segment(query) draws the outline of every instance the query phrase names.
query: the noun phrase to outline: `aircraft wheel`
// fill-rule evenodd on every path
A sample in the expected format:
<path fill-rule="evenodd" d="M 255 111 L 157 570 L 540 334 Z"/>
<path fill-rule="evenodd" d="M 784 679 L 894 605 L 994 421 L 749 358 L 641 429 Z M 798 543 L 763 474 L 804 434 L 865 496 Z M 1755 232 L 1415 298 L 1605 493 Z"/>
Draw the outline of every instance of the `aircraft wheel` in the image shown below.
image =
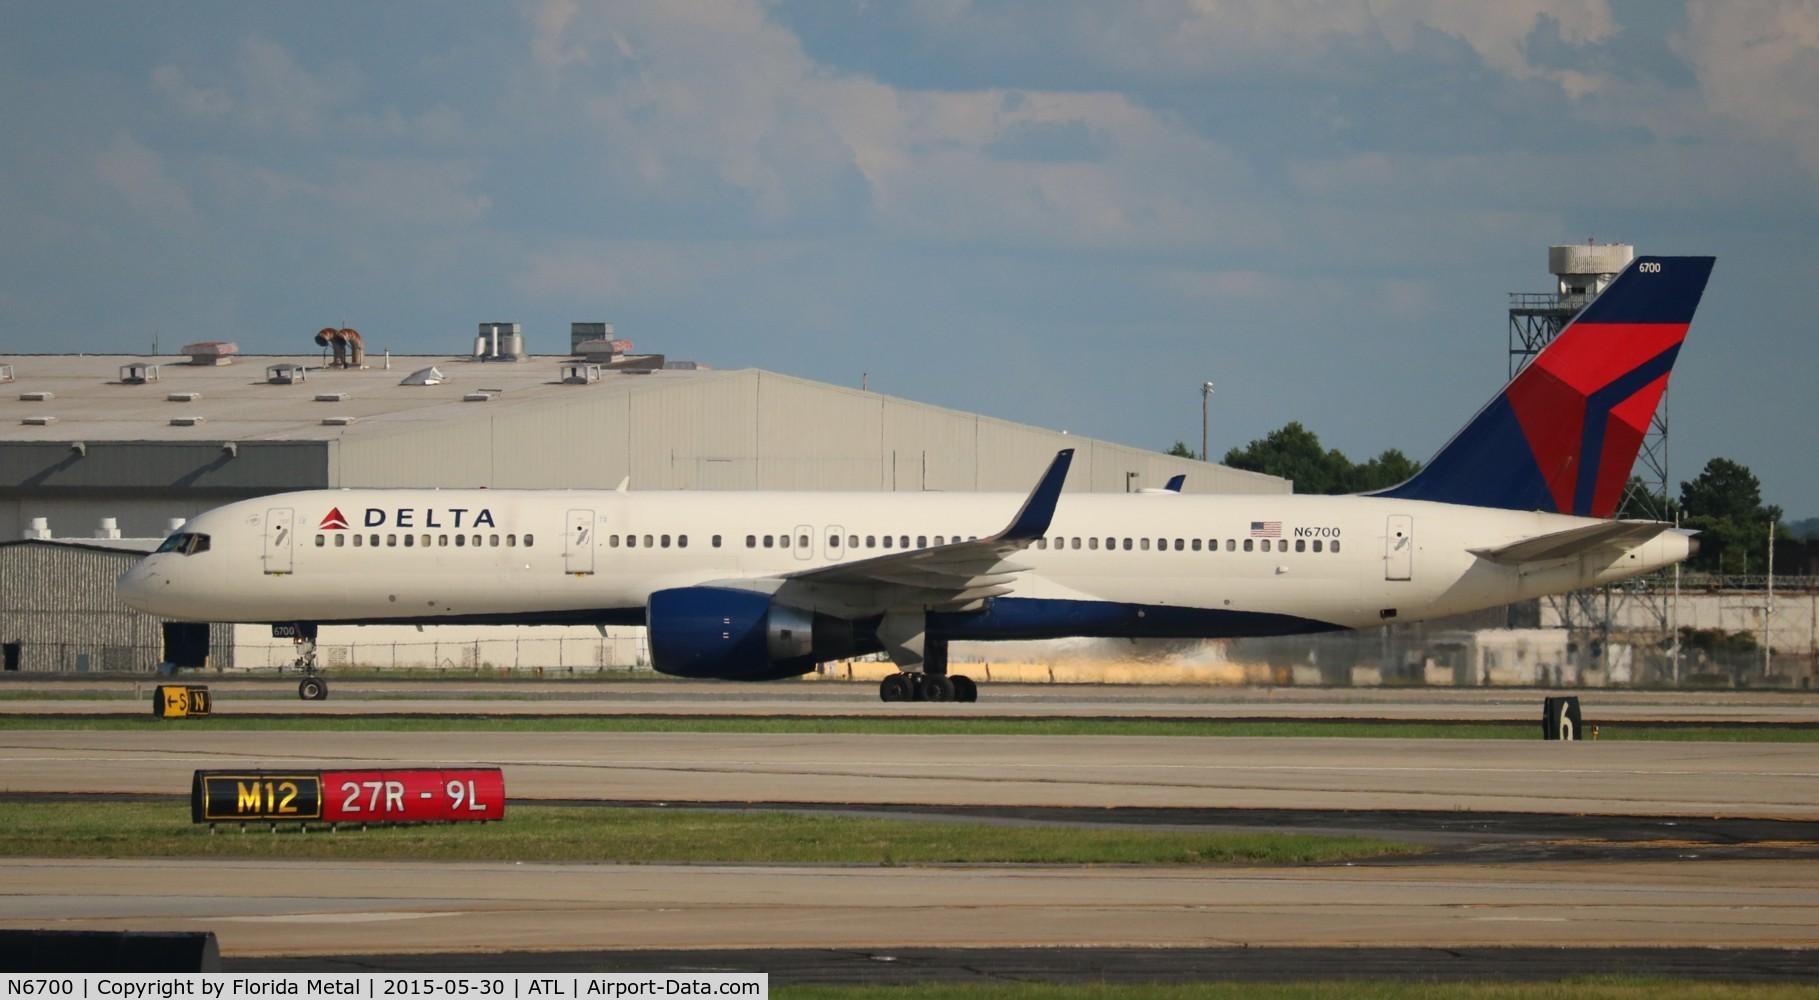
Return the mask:
<path fill-rule="evenodd" d="M 328 687 L 325 681 L 314 677 L 309 677 L 301 681 L 298 688 L 299 697 L 303 700 L 325 700 L 328 693 Z"/>
<path fill-rule="evenodd" d="M 954 700 L 963 703 L 973 703 L 977 701 L 978 695 L 978 689 L 976 683 L 970 678 L 964 675 L 955 675 L 949 678 L 954 690 Z"/>
<path fill-rule="evenodd" d="M 939 675 L 925 675 L 922 686 L 922 700 L 930 702 L 950 702 L 956 700 L 956 686 L 948 677 Z"/>
<path fill-rule="evenodd" d="M 880 697 L 883 702 L 900 702 L 913 700 L 913 688 L 910 678 L 901 672 L 885 677 L 880 684 Z"/>

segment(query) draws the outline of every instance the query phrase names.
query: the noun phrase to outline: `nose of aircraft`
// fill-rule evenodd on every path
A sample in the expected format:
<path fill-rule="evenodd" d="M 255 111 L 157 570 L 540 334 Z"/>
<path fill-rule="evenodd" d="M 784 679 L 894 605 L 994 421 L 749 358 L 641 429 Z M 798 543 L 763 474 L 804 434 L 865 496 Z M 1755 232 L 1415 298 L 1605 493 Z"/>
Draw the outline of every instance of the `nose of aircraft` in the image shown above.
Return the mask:
<path fill-rule="evenodd" d="M 123 603 L 141 612 L 154 613 L 151 605 L 156 588 L 165 582 L 162 576 L 148 566 L 149 560 L 140 560 L 116 580 L 116 594 Z"/>

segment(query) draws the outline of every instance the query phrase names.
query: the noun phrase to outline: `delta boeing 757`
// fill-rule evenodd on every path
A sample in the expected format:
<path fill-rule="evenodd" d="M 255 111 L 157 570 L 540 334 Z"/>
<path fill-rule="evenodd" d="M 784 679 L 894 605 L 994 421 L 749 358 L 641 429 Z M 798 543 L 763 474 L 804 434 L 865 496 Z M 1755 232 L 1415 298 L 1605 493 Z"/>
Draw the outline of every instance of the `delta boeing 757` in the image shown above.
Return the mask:
<path fill-rule="evenodd" d="M 1612 519 L 1714 262 L 1710 257 L 1638 257 L 1412 479 L 1370 495 L 1063 494 L 1072 451 L 1060 451 L 1028 495 L 910 493 L 429 490 L 366 489 L 296 492 L 229 504 L 196 517 L 118 580 L 121 599 L 148 614 L 186 621 L 292 623 L 305 643 L 303 697 L 326 696 L 311 653 L 319 624 L 644 624 L 655 670 L 684 677 L 761 680 L 801 675 L 822 662 L 883 651 L 899 669 L 880 683 L 883 700 L 975 700 L 976 683 L 947 669 L 949 642 L 1070 637 L 1226 638 L 1352 629 L 1449 615 L 1633 577 L 1688 558 L 1693 537 L 1667 523 Z"/>

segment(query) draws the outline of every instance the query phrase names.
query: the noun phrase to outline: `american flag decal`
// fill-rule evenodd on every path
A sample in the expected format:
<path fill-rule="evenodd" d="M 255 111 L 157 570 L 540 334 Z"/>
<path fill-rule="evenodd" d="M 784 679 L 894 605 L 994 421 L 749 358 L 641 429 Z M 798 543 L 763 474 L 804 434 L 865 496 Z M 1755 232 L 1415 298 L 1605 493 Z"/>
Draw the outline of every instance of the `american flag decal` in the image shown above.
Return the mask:
<path fill-rule="evenodd" d="M 1281 521 L 1251 521 L 1249 535 L 1253 538 L 1280 538 L 1282 534 Z"/>

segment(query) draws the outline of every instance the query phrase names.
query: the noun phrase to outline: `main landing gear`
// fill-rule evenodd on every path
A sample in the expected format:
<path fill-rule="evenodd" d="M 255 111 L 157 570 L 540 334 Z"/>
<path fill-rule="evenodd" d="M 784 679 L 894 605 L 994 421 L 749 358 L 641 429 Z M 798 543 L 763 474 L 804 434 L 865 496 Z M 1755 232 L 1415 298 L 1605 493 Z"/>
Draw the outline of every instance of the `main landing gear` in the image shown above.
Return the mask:
<path fill-rule="evenodd" d="M 887 653 L 901 670 L 883 679 L 880 684 L 880 698 L 886 702 L 920 701 L 927 702 L 977 702 L 978 690 L 976 683 L 965 675 L 948 675 L 948 648 L 946 639 L 931 639 L 926 636 L 921 615 L 886 616 L 880 627 L 880 635 Z"/>
<path fill-rule="evenodd" d="M 919 701 L 934 702 L 976 702 L 978 697 L 977 685 L 971 678 L 961 675 L 934 674 L 925 672 L 891 674 L 880 682 L 880 698 L 886 702 Z"/>

